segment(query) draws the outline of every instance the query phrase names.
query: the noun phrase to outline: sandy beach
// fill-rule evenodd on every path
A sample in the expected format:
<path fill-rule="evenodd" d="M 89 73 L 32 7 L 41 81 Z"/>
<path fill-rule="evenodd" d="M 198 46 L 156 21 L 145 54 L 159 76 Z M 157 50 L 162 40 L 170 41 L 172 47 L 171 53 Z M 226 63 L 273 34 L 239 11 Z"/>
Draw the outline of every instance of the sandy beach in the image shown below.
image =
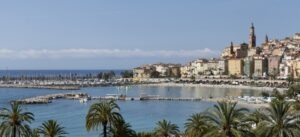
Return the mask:
<path fill-rule="evenodd" d="M 252 86 L 238 85 L 220 85 L 204 84 L 200 84 L 184 83 L 156 83 L 154 84 L 144 84 L 141 86 L 157 86 L 174 87 L 203 87 L 220 88 L 230 88 L 247 89 L 259 90 L 266 91 L 272 91 L 275 89 L 272 87 L 256 87 Z M 277 90 L 282 91 L 287 90 L 287 88 L 277 88 Z"/>
<path fill-rule="evenodd" d="M 270 87 L 256 87 L 240 85 L 220 85 L 202 84 L 183 83 L 158 83 L 154 84 L 149 84 L 139 85 L 142 86 L 153 86 L 172 87 L 199 87 L 218 88 L 229 88 L 248 89 L 265 91 L 270 91 L 270 92 L 274 90 L 274 88 Z M 250 103 L 243 101 L 237 99 L 237 97 L 233 97 L 229 99 L 228 97 L 223 97 L 221 98 L 202 98 L 203 101 L 212 102 L 225 101 L 223 100 L 229 101 L 238 102 L 238 106 L 243 107 L 250 109 L 254 109 L 264 107 L 268 107 L 269 105 L 269 103 Z M 287 89 L 285 88 L 276 88 L 280 91 L 284 91 Z"/>
<path fill-rule="evenodd" d="M 219 98 L 214 98 L 210 99 L 211 98 L 206 98 L 201 100 L 208 102 L 213 102 L 215 103 L 219 101 L 228 101 L 237 102 L 239 107 L 242 107 L 250 109 L 255 109 L 264 107 L 268 107 L 269 105 L 269 103 L 262 103 L 256 104 L 252 103 L 248 103 L 244 101 L 240 101 L 236 99 Z"/>

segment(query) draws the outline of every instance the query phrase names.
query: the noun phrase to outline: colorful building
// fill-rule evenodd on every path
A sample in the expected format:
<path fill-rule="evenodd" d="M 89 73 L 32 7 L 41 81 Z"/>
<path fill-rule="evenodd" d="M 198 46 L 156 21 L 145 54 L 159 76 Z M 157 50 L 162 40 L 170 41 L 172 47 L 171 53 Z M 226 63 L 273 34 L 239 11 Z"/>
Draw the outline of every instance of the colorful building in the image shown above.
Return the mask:
<path fill-rule="evenodd" d="M 279 73 L 279 67 L 281 60 L 281 56 L 271 56 L 269 57 L 268 58 L 268 71 L 269 75 L 271 73 L 275 74 L 273 73 Z"/>
<path fill-rule="evenodd" d="M 247 57 L 243 59 L 243 63 L 244 61 L 243 65 L 243 69 L 244 75 L 248 77 L 249 78 L 251 78 L 254 71 L 254 65 L 253 58 L 251 57 Z"/>
<path fill-rule="evenodd" d="M 233 59 L 229 59 L 228 62 L 228 74 L 231 75 L 242 76 L 243 74 L 243 61 L 244 60 L 235 58 Z"/>
<path fill-rule="evenodd" d="M 254 57 L 254 77 L 266 77 L 266 76 L 268 72 L 268 61 L 267 59 L 263 57 L 257 56 L 258 57 Z"/>

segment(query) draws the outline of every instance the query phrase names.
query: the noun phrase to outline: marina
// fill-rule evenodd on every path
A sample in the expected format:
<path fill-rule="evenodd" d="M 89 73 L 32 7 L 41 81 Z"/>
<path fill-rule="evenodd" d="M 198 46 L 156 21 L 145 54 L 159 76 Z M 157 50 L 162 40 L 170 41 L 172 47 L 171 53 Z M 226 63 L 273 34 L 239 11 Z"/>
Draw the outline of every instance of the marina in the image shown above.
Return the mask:
<path fill-rule="evenodd" d="M 86 98 L 89 98 L 88 94 L 84 93 L 76 93 L 73 92 L 69 93 L 64 93 L 52 94 L 41 96 L 32 97 L 23 99 L 16 100 L 10 101 L 12 102 L 16 102 L 22 104 L 47 104 L 52 102 L 52 100 L 57 99 L 65 99 L 78 100 Z"/>
<path fill-rule="evenodd" d="M 59 99 L 78 100 L 79 100 L 80 103 L 85 103 L 90 100 L 115 100 L 132 101 L 136 101 L 159 100 L 164 101 L 162 100 L 171 101 L 200 101 L 203 99 L 201 98 L 193 98 L 165 97 L 161 97 L 157 95 L 144 95 L 137 97 L 127 97 L 126 95 L 118 94 L 108 94 L 104 96 L 94 96 L 92 97 L 86 93 L 76 93 L 73 92 L 69 93 L 65 93 L 51 94 L 43 96 L 39 96 L 22 99 L 10 101 L 12 102 L 16 102 L 22 104 L 47 104 L 52 102 L 52 100 Z"/>
<path fill-rule="evenodd" d="M 114 98 L 117 99 L 121 94 L 126 95 L 126 99 L 116 101 L 119 106 L 120 104 L 122 116 L 132 123 L 132 127 L 137 131 L 151 131 L 155 125 L 155 122 L 160 120 L 163 118 L 173 121 L 182 129 L 187 117 L 195 113 L 204 111 L 208 108 L 213 106 L 218 99 L 222 99 L 226 96 L 236 98 L 239 96 L 244 97 L 259 97 L 261 92 L 260 90 L 246 89 L 233 89 L 210 87 L 199 87 L 159 86 L 153 86 L 133 85 L 131 86 L 115 87 L 111 86 L 101 87 L 86 87 L 75 91 L 51 89 L 40 89 L 18 88 L 0 88 L 0 103 L 2 107 L 7 107 L 12 100 L 16 100 L 43 97 L 48 97 L 51 102 L 46 102 L 46 104 L 31 104 L 23 105 L 24 109 L 33 112 L 36 120 L 32 127 L 38 127 L 41 123 L 43 121 L 50 119 L 55 119 L 64 124 L 72 137 L 93 136 L 98 136 L 98 132 L 86 132 L 84 127 L 85 116 L 91 104 L 103 100 L 110 98 Z M 92 98 L 90 101 L 87 97 L 78 98 L 62 98 L 61 96 L 68 93 L 85 93 Z M 256 107 L 258 106 L 262 106 L 265 104 L 251 104 L 240 101 L 243 105 Z M 151 98 L 151 100 L 139 100 L 140 97 Z M 179 99 L 190 99 L 187 101 L 179 101 Z M 131 101 L 132 96 L 135 100 Z M 55 98 L 51 95 L 55 94 Z M 166 100 L 158 100 L 163 98 Z M 146 115 L 148 119 L 144 119 Z M 198 97 L 199 100 L 195 101 Z"/>
<path fill-rule="evenodd" d="M 0 88 L 25 88 L 40 89 L 51 89 L 66 90 L 79 90 L 80 88 L 79 86 L 73 85 L 34 85 L 26 84 L 28 85 L 23 84 L 25 85 L 19 84 L 2 84 L 1 83 Z"/>

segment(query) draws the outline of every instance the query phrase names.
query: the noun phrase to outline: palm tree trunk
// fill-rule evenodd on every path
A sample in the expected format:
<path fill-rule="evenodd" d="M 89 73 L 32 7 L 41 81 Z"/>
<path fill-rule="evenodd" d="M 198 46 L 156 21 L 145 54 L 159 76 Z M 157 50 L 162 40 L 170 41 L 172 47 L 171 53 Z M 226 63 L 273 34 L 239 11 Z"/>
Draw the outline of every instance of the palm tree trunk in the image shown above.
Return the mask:
<path fill-rule="evenodd" d="M 105 124 L 103 124 L 103 137 L 107 137 L 107 125 Z"/>
<path fill-rule="evenodd" d="M 16 127 L 14 125 L 13 130 L 12 137 L 16 137 Z"/>

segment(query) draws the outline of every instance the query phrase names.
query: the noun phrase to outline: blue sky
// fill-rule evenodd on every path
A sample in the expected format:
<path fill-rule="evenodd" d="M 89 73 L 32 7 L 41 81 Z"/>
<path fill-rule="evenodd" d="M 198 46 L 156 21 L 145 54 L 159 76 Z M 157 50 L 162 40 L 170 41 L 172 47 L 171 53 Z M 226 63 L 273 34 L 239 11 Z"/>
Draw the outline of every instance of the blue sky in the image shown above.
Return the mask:
<path fill-rule="evenodd" d="M 296 0 L 205 0 L 153 0 L 147 1 L 143 0 L 53 0 L 49 1 L 31 0 L 24 1 L 0 1 L 0 69 L 115 69 L 122 69 L 131 68 L 141 64 L 162 62 L 183 63 L 201 57 L 216 57 L 231 41 L 235 43 L 248 42 L 249 25 L 254 21 L 258 43 L 262 42 L 266 33 L 271 38 L 284 38 L 300 31 L 299 6 L 300 2 Z"/>

